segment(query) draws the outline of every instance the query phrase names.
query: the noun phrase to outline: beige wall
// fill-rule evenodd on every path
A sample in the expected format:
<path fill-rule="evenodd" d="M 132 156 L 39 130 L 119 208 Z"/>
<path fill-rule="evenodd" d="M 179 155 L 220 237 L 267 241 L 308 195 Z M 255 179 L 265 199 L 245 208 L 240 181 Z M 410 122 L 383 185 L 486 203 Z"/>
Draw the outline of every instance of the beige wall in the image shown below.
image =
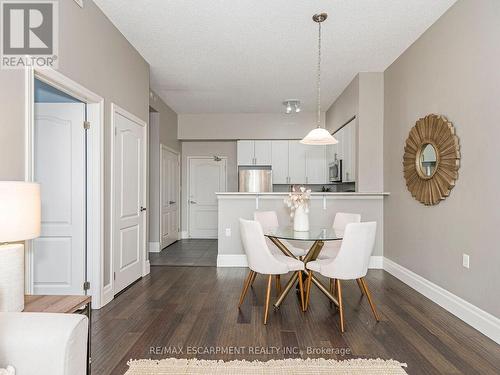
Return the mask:
<path fill-rule="evenodd" d="M 217 114 L 179 114 L 179 127 L 178 132 L 180 140 L 227 140 L 250 139 L 302 139 L 312 128 L 316 126 L 316 114 L 311 112 L 301 112 L 297 114 L 267 113 L 239 113 Z M 322 124 L 324 124 L 324 113 L 322 116 Z"/>
<path fill-rule="evenodd" d="M 333 133 L 336 131 L 351 118 L 354 116 L 358 116 L 359 106 L 359 74 L 357 74 L 341 94 L 329 108 L 326 112 L 326 128 Z"/>
<path fill-rule="evenodd" d="M 150 146 L 149 154 L 150 156 L 149 203 L 149 242 L 160 242 L 160 151 L 160 143 L 180 153 L 181 149 L 181 144 L 178 140 L 177 132 L 178 120 L 177 113 L 172 110 L 155 92 L 150 91 L 149 100 L 149 106 L 154 112 L 150 112 L 150 138 L 149 142 Z"/>
<path fill-rule="evenodd" d="M 178 114 L 172 109 L 155 93 L 151 90 L 149 104 L 159 115 L 159 142 L 170 148 L 180 152 L 181 148 L 180 142 L 178 139 Z"/>
<path fill-rule="evenodd" d="M 236 141 L 188 141 L 186 142 L 182 142 L 182 159 L 181 164 L 182 186 L 181 201 L 182 199 L 181 230 L 186 232 L 188 229 L 187 217 L 188 185 L 187 175 L 188 163 L 188 157 L 199 156 L 214 156 L 214 155 L 227 157 L 227 191 L 238 191 L 237 170 L 237 150 Z"/>
<path fill-rule="evenodd" d="M 358 153 L 357 162 L 357 181 L 358 191 L 363 192 L 380 192 L 384 191 L 383 175 L 383 135 L 384 113 L 384 77 L 383 73 L 360 73 L 359 77 L 359 109 L 357 121 L 357 149 Z"/>
<path fill-rule="evenodd" d="M 362 72 L 355 76 L 351 82 L 326 112 L 326 128 L 333 133 L 354 116 L 356 116 L 356 143 L 356 187 L 358 192 L 380 192 L 384 191 L 383 178 L 383 128 L 384 78 L 383 73 L 372 73 Z"/>
<path fill-rule="evenodd" d="M 105 98 L 104 176 L 105 202 L 110 202 L 110 107 L 112 102 L 148 122 L 149 67 L 147 63 L 92 1 L 86 1 L 83 10 L 73 1 L 59 1 L 59 71 L 74 81 Z M 0 130 L 0 179 L 24 179 L 24 74 L 20 71 L 10 71 L 0 70 L 0 112 L 2 116 Z M 108 269 L 110 260 L 109 225 L 110 214 L 109 204 L 105 204 L 105 216 L 104 269 Z M 109 283 L 111 274 L 105 273 L 104 282 Z"/>
<path fill-rule="evenodd" d="M 499 274 L 500 250 L 497 237 L 500 220 L 500 201 L 498 197 L 500 149 L 497 142 L 500 138 L 500 41 L 500 0 L 460 0 L 432 26 L 385 71 L 384 173 L 386 190 L 391 192 L 384 205 L 385 256 L 495 316 L 500 318 L 500 278 Z M 436 206 L 427 207 L 414 200 L 406 188 L 402 172 L 402 160 L 405 138 L 417 119 L 430 113 L 444 114 L 454 125 L 460 140 L 462 160 L 457 182 L 449 197 Z M 470 269 L 462 268 L 462 253 L 470 254 Z"/>

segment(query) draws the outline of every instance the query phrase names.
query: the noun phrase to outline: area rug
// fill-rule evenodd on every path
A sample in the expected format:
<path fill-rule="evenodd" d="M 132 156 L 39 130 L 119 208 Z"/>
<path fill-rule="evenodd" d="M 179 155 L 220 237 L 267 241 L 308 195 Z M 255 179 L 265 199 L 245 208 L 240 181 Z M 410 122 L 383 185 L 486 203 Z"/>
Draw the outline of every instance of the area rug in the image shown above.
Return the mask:
<path fill-rule="evenodd" d="M 211 360 L 181 359 L 170 358 L 158 361 L 152 360 L 132 360 L 128 362 L 129 368 L 125 375 L 142 375 L 203 374 L 232 375 L 272 375 L 314 375 L 318 374 L 349 375 L 403 375 L 407 373 L 402 369 L 407 365 L 393 360 L 371 359 L 354 359 L 341 361 L 322 359 L 296 359 L 270 360 L 266 362 L 237 360 L 228 362 Z"/>

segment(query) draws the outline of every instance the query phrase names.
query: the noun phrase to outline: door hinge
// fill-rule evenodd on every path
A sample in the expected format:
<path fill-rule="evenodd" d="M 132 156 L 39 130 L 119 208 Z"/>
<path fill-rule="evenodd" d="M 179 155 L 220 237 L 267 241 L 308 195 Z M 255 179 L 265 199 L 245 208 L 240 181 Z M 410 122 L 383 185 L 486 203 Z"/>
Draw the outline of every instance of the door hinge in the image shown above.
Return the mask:
<path fill-rule="evenodd" d="M 113 280 L 116 280 L 116 272 L 113 272 Z"/>
<path fill-rule="evenodd" d="M 114 130 L 114 134 L 116 137 L 117 133 L 117 129 L 115 126 Z"/>
<path fill-rule="evenodd" d="M 85 291 L 90 290 L 90 283 L 91 282 L 88 281 L 84 282 L 83 287 L 83 288 Z"/>
<path fill-rule="evenodd" d="M 85 130 L 86 130 L 90 129 L 91 123 L 88 121 L 84 121 L 83 126 Z"/>

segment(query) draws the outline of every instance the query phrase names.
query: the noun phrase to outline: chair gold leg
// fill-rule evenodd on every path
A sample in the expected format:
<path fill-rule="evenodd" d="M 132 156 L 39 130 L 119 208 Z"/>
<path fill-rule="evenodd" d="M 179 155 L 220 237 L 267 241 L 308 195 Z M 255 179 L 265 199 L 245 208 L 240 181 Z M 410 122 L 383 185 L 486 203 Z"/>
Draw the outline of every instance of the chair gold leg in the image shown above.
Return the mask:
<path fill-rule="evenodd" d="M 377 322 L 380 321 L 379 316 L 374 303 L 372 299 L 372 297 L 367 284 L 364 278 L 361 278 L 360 280 L 365 292 L 365 294 L 367 298 L 374 316 Z"/>
<path fill-rule="evenodd" d="M 330 289 L 329 290 L 332 295 L 335 295 L 335 289 L 334 282 L 335 284 L 335 279 L 331 278 L 329 280 L 329 285 Z M 333 303 L 330 299 L 330 307 L 332 307 Z"/>
<path fill-rule="evenodd" d="M 264 324 L 267 324 L 269 308 L 270 299 L 272 283 L 272 275 L 269 275 L 268 278 L 267 289 L 266 294 L 266 298 L 264 316 Z"/>
<path fill-rule="evenodd" d="M 302 311 L 305 311 L 304 291 L 303 282 L 303 278 L 302 271 L 299 271 L 298 276 L 299 283 L 299 287 L 301 302 L 301 307 Z"/>
<path fill-rule="evenodd" d="M 362 295 L 364 295 L 365 294 L 363 285 L 360 279 L 356 279 L 357 283 Z"/>
<path fill-rule="evenodd" d="M 257 274 L 255 271 L 250 281 L 250 287 L 254 288 L 253 287 L 253 284 L 255 280 Z"/>
<path fill-rule="evenodd" d="M 278 297 L 281 293 L 281 286 L 280 275 L 276 275 L 275 277 L 276 285 L 276 289 L 277 295 Z"/>
<path fill-rule="evenodd" d="M 307 311 L 309 304 L 310 297 L 310 293 L 312 281 L 313 272 L 311 271 L 309 271 L 309 275 L 307 280 L 306 295 L 305 307 L 304 311 Z"/>
<path fill-rule="evenodd" d="M 340 280 L 336 279 L 336 288 L 338 303 L 340 323 L 340 329 L 341 333 L 344 333 L 344 315 L 343 306 L 342 295 L 341 284 Z"/>
<path fill-rule="evenodd" d="M 256 272 L 252 271 L 250 271 L 244 283 L 244 285 L 240 298 L 238 306 L 239 307 L 241 306 L 247 293 L 249 287 L 253 279 L 255 278 Z"/>

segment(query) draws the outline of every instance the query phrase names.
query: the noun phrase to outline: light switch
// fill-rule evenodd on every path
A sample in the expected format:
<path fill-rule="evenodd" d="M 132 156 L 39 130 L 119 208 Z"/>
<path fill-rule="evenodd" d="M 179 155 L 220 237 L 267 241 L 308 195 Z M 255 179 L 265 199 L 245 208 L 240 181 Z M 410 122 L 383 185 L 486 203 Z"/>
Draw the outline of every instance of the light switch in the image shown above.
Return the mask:
<path fill-rule="evenodd" d="M 470 265 L 469 260 L 469 255 L 467 254 L 463 254 L 463 267 L 464 267 L 468 269 L 469 269 Z"/>
<path fill-rule="evenodd" d="M 231 228 L 227 228 L 226 227 L 225 232 L 226 237 L 231 237 Z"/>

